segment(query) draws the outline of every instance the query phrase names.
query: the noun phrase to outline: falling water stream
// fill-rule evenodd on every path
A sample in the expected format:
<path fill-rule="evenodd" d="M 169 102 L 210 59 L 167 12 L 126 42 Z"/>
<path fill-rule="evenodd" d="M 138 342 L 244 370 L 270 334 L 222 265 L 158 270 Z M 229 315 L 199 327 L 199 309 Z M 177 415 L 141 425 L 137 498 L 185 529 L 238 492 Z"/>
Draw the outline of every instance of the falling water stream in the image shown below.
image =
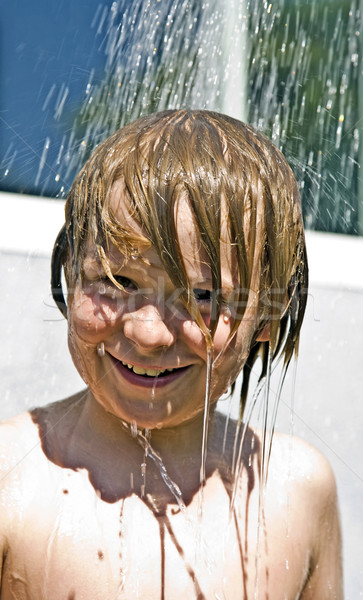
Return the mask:
<path fill-rule="evenodd" d="M 160 454 L 152 448 L 150 436 L 150 432 L 148 431 L 142 432 L 137 430 L 135 437 L 137 441 L 144 450 L 144 461 L 141 466 L 141 471 L 143 476 L 146 477 L 146 459 L 149 458 L 153 461 L 158 468 L 163 481 L 174 497 L 181 511 L 185 511 L 185 505 L 182 497 L 182 493 L 179 487 L 170 477 Z M 145 481 L 143 484 L 144 488 L 141 493 L 142 498 L 145 494 L 146 490 Z"/>
<path fill-rule="evenodd" d="M 358 0 L 329 0 L 325 1 L 279 0 L 275 2 L 239 0 L 198 2 L 194 0 L 137 0 L 132 3 L 120 0 L 109 6 L 100 4 L 93 21 L 90 34 L 95 36 L 105 60 L 104 72 L 91 71 L 82 102 L 77 108 L 70 134 L 65 134 L 58 148 L 54 169 L 56 182 L 71 181 L 94 147 L 116 129 L 140 115 L 167 108 L 194 107 L 220 110 L 249 122 L 272 139 L 288 158 L 299 181 L 307 227 L 353 234 L 363 233 L 363 211 L 359 201 L 358 168 L 361 128 L 358 101 L 359 46 L 361 14 Z M 69 101 L 69 88 L 65 85 L 57 91 L 50 91 L 43 104 L 49 110 L 53 97 L 53 115 L 58 122 L 66 114 Z M 50 144 L 47 137 L 39 165 L 41 172 Z M 62 196 L 67 191 L 63 183 L 58 191 Z"/>

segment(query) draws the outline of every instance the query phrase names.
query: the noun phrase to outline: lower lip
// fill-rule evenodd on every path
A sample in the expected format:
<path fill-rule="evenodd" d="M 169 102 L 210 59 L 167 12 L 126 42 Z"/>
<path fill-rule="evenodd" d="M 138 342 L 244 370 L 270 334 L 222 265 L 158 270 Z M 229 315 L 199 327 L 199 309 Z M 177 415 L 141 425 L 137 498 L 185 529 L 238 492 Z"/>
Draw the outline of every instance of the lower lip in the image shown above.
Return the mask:
<path fill-rule="evenodd" d="M 125 380 L 131 383 L 131 384 L 146 388 L 160 388 L 168 385 L 181 377 L 190 367 L 181 368 L 174 371 L 169 374 L 156 377 L 150 377 L 136 374 L 111 355 L 109 355 L 115 367 Z"/>

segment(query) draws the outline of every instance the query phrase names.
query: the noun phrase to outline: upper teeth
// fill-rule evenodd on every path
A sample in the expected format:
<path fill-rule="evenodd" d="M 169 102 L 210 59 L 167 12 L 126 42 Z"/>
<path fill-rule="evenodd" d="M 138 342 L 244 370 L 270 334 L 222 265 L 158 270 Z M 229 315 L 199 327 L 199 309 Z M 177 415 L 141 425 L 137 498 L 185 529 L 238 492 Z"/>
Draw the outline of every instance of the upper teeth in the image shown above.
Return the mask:
<path fill-rule="evenodd" d="M 123 365 L 134 371 L 134 373 L 141 375 L 143 375 L 154 376 L 154 377 L 166 372 L 170 372 L 173 371 L 173 368 L 161 369 L 146 369 L 121 361 Z"/>

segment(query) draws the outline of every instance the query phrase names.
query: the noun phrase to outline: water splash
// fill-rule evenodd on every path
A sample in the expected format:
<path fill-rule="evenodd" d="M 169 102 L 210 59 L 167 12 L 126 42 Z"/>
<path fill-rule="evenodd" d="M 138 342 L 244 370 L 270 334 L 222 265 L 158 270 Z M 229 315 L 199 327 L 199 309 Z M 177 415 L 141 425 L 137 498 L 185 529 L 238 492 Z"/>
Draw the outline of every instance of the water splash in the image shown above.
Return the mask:
<path fill-rule="evenodd" d="M 120 127 L 143 114 L 159 110 L 184 106 L 220 109 L 222 101 L 222 82 L 226 77 L 225 66 L 221 60 L 225 22 L 224 7 L 216 0 L 201 3 L 188 0 L 167 0 L 163 2 L 139 0 L 132 3 L 114 2 L 109 10 L 105 9 L 94 18 L 95 36 L 102 40 L 101 47 L 105 57 L 104 74 L 96 79 L 93 71 L 86 86 L 84 102 L 74 122 L 68 145 L 68 149 L 63 159 L 63 174 L 68 179 L 73 177 L 94 147 L 102 140 Z"/>
<path fill-rule="evenodd" d="M 256 35 L 250 36 L 250 51 L 247 68 L 249 73 L 249 122 L 269 136 L 288 158 L 298 179 L 302 197 L 305 221 L 308 228 L 350 233 L 363 233 L 363 212 L 359 207 L 358 193 L 359 125 L 358 103 L 359 43 L 361 15 L 358 0 L 332 1 L 328 3 L 277 0 L 273 6 L 263 3 L 250 4 L 250 31 Z"/>
<path fill-rule="evenodd" d="M 270 137 L 287 157 L 297 175 L 302 197 L 306 227 L 348 233 L 363 233 L 363 211 L 359 201 L 358 171 L 361 130 L 358 97 L 360 57 L 359 48 L 361 12 L 358 0 L 332 0 L 327 4 L 313 0 L 308 3 L 297 0 L 253 3 L 243 0 L 197 2 L 193 0 L 137 0 L 132 3 L 119 0 L 109 8 L 99 6 L 91 25 L 105 60 L 104 73 L 92 70 L 85 86 L 83 103 L 76 109 L 72 128 L 62 141 L 60 170 L 58 157 L 55 171 L 60 182 L 70 182 L 96 145 L 118 128 L 140 115 L 168 108 L 193 107 L 219 110 L 246 120 Z M 70 116 L 66 109 L 70 99 L 65 83 L 57 94 L 52 85 L 43 103 L 50 109 L 52 101 L 54 118 L 60 120 L 63 115 L 68 128 Z"/>
<path fill-rule="evenodd" d="M 158 468 L 158 469 L 163 481 L 174 497 L 181 511 L 185 511 L 186 507 L 182 497 L 182 493 L 178 485 L 170 477 L 160 454 L 152 447 L 150 442 L 151 438 L 151 434 L 149 430 L 145 429 L 144 433 L 137 429 L 136 437 L 133 429 L 132 433 L 130 427 L 127 423 L 120 422 L 123 426 L 137 441 L 144 451 L 144 460 L 141 466 L 141 472 L 143 481 L 142 485 L 141 496 L 143 498 L 146 493 L 146 459 L 150 458 Z"/>
<path fill-rule="evenodd" d="M 47 137 L 44 144 L 43 150 L 41 156 L 38 170 L 37 175 L 35 181 L 35 185 L 38 186 L 40 182 L 41 175 L 45 165 L 51 141 L 49 137 Z"/>

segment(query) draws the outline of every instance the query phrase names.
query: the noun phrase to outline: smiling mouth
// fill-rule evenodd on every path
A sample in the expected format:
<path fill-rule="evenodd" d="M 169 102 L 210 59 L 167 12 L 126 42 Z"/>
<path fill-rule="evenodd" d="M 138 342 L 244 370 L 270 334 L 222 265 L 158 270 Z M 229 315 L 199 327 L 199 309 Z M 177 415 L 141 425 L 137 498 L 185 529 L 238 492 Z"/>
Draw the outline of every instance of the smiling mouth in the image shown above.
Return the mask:
<path fill-rule="evenodd" d="M 188 365 L 183 367 L 160 369 L 156 368 L 147 368 L 139 367 L 116 358 L 112 354 L 107 353 L 114 365 L 116 369 L 128 383 L 141 387 L 152 388 L 161 388 L 173 383 L 186 371 L 192 367 L 192 365 Z"/>
<path fill-rule="evenodd" d="M 137 375 L 140 375 L 146 377 L 162 377 L 166 375 L 170 375 L 172 373 L 183 370 L 183 368 L 178 368 L 156 369 L 146 369 L 127 363 L 123 361 L 119 361 L 122 365 Z"/>

